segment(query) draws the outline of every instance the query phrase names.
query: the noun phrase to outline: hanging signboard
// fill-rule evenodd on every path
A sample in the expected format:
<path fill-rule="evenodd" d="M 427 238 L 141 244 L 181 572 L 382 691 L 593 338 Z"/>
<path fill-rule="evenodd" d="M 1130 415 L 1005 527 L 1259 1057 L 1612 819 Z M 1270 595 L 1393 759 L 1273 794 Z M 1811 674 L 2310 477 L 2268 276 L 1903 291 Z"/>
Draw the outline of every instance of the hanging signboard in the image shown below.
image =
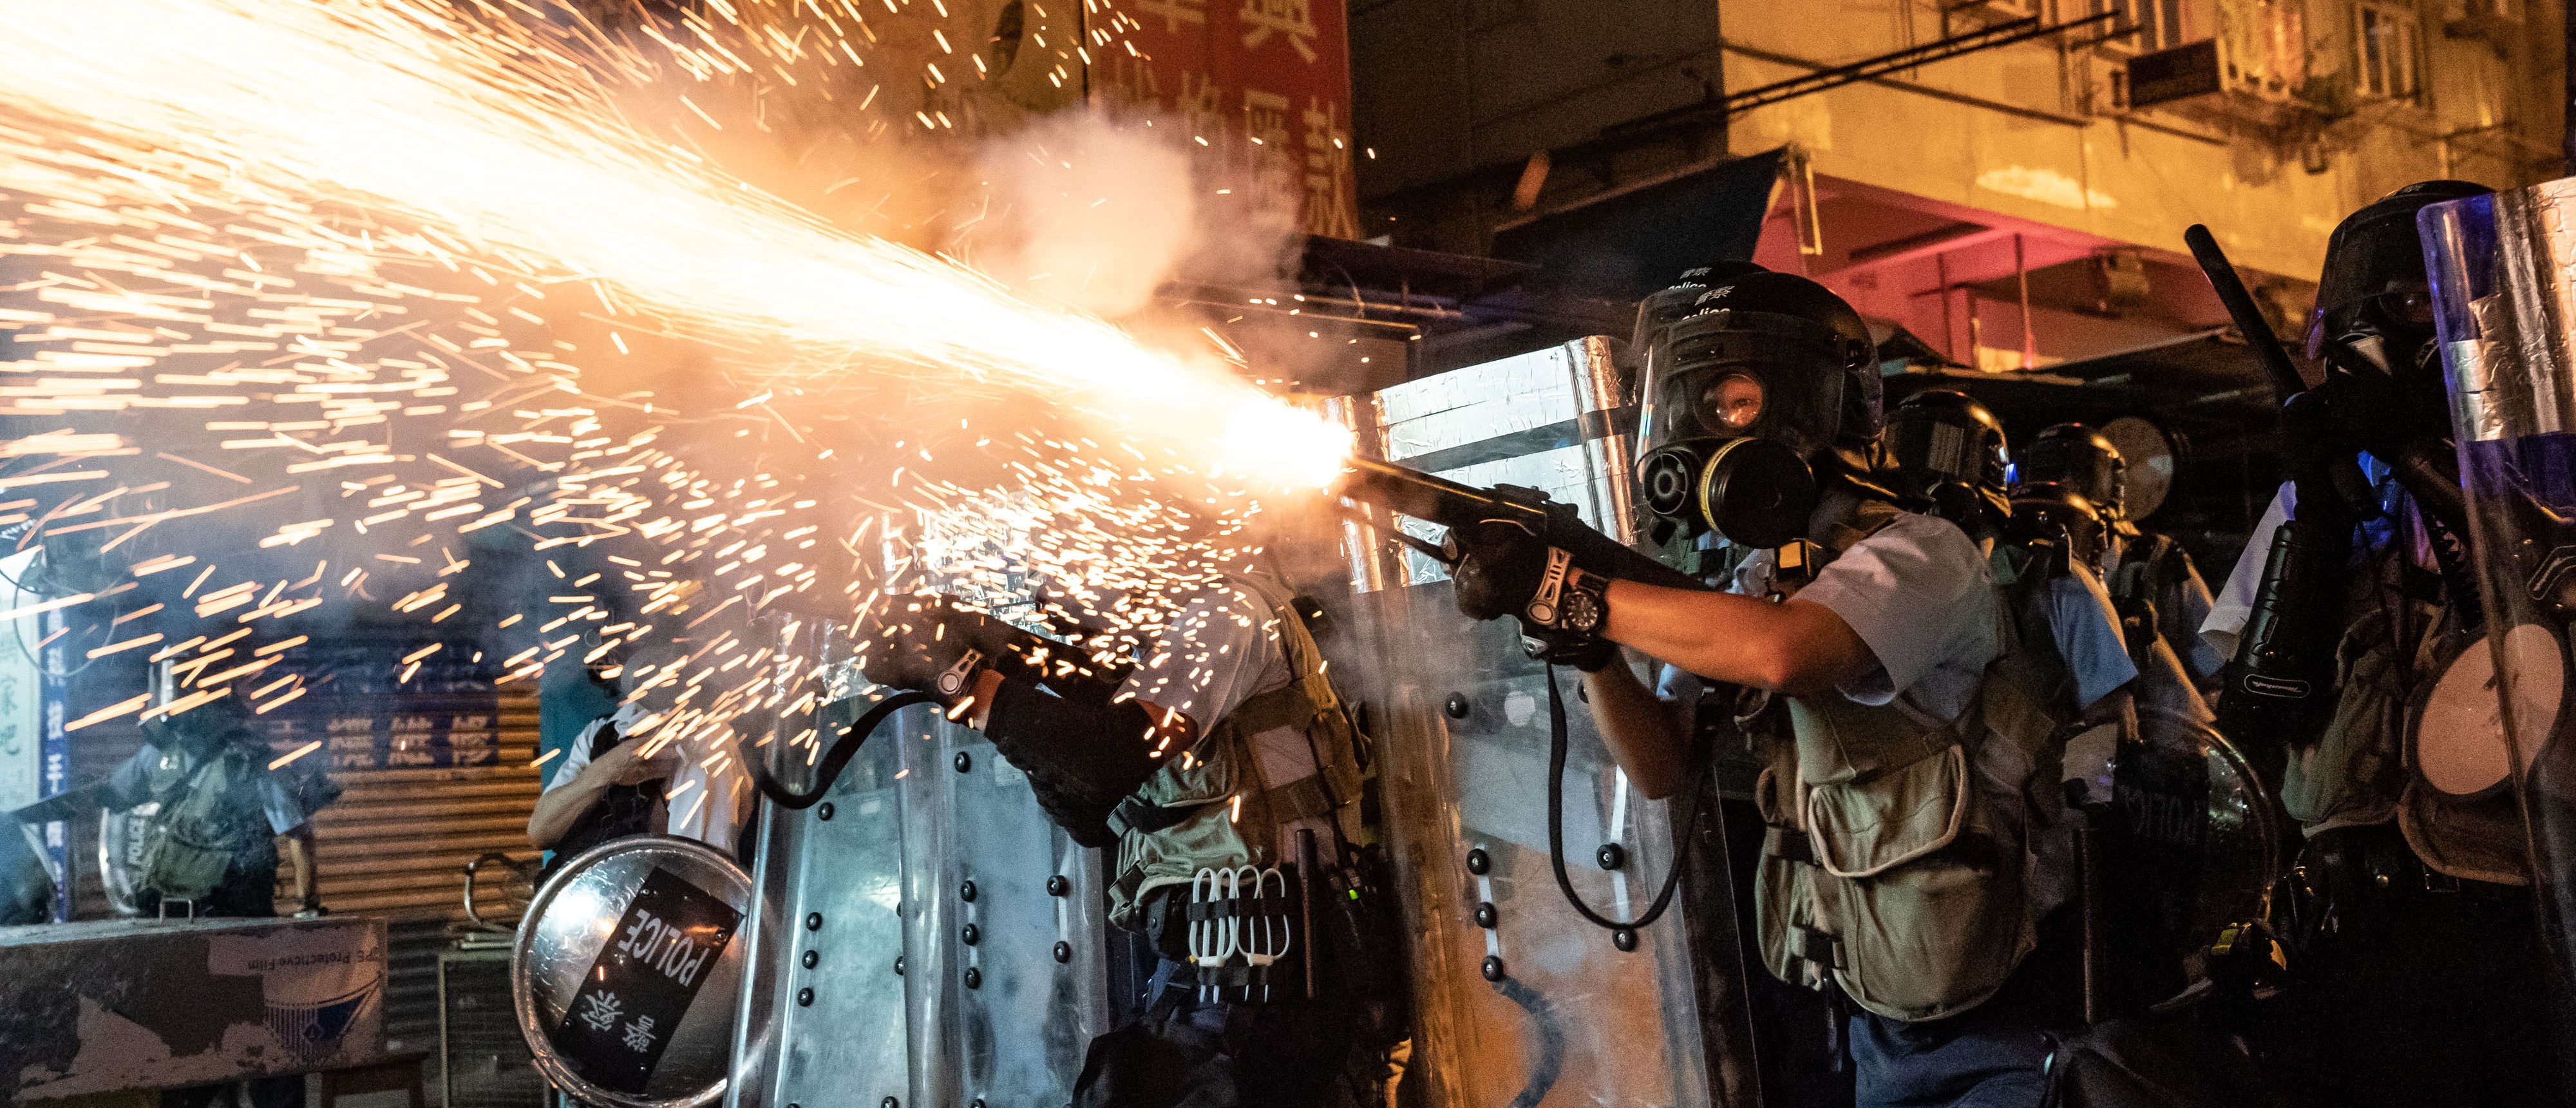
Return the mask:
<path fill-rule="evenodd" d="M 1123 43 L 1094 47 L 1095 98 L 1183 130 L 1200 159 L 1203 180 L 1220 182 L 1218 200 L 1239 205 L 1251 219 L 1280 222 L 1312 235 L 1358 238 L 1357 200 L 1352 170 L 1350 64 L 1345 0 L 1123 0 L 1111 6 Z"/>

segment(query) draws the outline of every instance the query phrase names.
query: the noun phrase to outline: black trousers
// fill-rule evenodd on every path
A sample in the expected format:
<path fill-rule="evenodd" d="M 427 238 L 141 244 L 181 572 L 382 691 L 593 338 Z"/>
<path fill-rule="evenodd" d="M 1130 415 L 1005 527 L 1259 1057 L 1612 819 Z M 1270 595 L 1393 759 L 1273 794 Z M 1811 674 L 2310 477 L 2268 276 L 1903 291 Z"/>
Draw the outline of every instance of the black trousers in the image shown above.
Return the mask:
<path fill-rule="evenodd" d="M 1350 1071 L 1354 1023 L 1346 1003 L 1330 995 L 1313 998 L 1283 996 L 1268 1003 L 1251 1004 L 1203 999 L 1189 966 L 1165 960 L 1156 973 L 1157 990 L 1143 1016 L 1093 1041 L 1075 1089 L 1074 1108 L 1332 1108 L 1372 1102 L 1365 1076 Z"/>
<path fill-rule="evenodd" d="M 2369 880 L 2342 883 L 2347 891 L 2334 907 L 2332 929 L 2315 936 L 2295 964 L 2283 1050 L 2291 1093 L 2305 1103 L 2340 1108 L 2515 1108 L 2556 1104 L 2554 1061 L 2562 1044 L 2554 1043 L 2546 1000 L 2550 971 L 2530 889 L 2427 877 L 2395 827 L 2385 825 L 2325 831 L 2311 843 L 2311 851 L 2367 860 Z"/>

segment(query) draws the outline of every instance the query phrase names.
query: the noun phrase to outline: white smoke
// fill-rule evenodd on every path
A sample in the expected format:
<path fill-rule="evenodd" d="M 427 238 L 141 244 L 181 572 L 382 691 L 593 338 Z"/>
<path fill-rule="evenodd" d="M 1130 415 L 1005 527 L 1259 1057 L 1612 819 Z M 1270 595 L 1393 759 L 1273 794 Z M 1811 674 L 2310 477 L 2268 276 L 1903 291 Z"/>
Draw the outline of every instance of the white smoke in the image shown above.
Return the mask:
<path fill-rule="evenodd" d="M 984 191 L 980 205 L 952 210 L 960 227 L 960 245 L 970 263 L 1025 296 L 1118 320 L 1134 316 L 1176 277 L 1207 284 L 1269 286 L 1284 274 L 1294 239 L 1282 219 L 1240 219 L 1248 189 L 1193 154 L 1180 130 L 1079 108 L 1045 118 L 1012 135 L 986 142 L 975 162 Z"/>

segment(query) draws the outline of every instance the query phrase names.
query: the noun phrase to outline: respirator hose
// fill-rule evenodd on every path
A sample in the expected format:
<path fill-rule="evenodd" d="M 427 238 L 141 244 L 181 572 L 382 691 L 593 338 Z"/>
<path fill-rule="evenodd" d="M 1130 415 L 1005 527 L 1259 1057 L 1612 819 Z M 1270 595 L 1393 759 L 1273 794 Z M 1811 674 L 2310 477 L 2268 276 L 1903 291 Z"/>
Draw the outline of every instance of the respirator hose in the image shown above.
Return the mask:
<path fill-rule="evenodd" d="M 804 810 L 819 802 L 836 781 L 841 772 L 876 729 L 901 709 L 917 705 L 938 705 L 939 699 L 924 692 L 907 691 L 896 693 L 877 703 L 844 729 L 819 760 L 816 782 L 808 791 L 793 790 L 772 775 L 764 761 L 747 748 L 738 752 L 755 785 L 773 803 L 790 810 Z"/>

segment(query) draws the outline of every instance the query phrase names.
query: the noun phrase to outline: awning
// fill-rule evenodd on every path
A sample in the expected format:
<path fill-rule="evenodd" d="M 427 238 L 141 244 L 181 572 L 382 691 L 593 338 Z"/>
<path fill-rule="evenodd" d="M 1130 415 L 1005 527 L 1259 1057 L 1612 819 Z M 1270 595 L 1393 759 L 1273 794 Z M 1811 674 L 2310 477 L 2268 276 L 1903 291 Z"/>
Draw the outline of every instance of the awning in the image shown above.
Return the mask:
<path fill-rule="evenodd" d="M 1785 153 L 1784 149 L 1743 157 L 1630 190 L 1615 192 L 1497 230 L 1492 251 L 1498 257 L 1536 264 L 1550 284 L 1569 291 L 1612 300 L 1633 301 L 1672 283 L 1682 271 L 1722 260 L 1751 260 Z"/>

